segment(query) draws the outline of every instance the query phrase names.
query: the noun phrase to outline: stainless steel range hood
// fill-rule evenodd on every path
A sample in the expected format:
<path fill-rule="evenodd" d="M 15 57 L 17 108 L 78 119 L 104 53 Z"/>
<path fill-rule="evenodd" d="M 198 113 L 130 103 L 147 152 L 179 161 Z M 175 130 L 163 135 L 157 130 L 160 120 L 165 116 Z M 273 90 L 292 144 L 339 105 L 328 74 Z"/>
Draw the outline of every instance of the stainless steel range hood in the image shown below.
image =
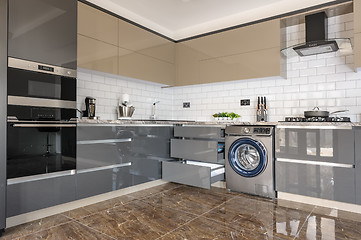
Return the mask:
<path fill-rule="evenodd" d="M 349 38 L 342 38 L 328 39 L 328 20 L 327 16 L 325 12 L 321 12 L 305 16 L 306 38 L 306 42 L 282 49 L 281 51 L 284 55 L 289 56 L 293 56 L 297 54 L 302 57 L 307 56 L 326 53 L 333 52 L 340 50 L 344 52 L 348 52 L 352 51 L 351 42 Z"/>

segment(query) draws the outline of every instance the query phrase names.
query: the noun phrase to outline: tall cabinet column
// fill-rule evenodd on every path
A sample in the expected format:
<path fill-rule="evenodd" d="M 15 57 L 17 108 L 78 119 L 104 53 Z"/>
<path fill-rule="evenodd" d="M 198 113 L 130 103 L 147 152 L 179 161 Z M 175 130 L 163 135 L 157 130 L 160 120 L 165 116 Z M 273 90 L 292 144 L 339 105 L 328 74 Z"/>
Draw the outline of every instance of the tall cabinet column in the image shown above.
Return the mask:
<path fill-rule="evenodd" d="M 6 201 L 5 203 L 6 197 L 6 147 L 7 109 L 7 8 L 7 0 L 0 0 L 0 64 L 0 236 L 5 228 L 6 220 Z"/>

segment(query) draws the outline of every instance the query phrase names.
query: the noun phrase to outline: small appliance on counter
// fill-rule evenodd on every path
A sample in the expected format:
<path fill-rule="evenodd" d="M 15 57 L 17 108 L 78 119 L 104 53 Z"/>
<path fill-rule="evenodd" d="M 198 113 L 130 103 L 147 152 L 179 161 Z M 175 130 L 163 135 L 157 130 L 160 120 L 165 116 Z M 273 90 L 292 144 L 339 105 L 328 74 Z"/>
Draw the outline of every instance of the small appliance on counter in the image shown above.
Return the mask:
<path fill-rule="evenodd" d="M 257 110 L 256 114 L 257 118 L 257 122 L 266 122 L 267 120 L 267 108 L 266 97 L 258 97 Z"/>
<path fill-rule="evenodd" d="M 95 117 L 95 112 L 96 106 L 95 108 L 96 103 L 96 99 L 91 97 L 86 97 L 85 99 L 85 103 L 86 109 L 87 110 L 83 111 L 83 117 L 87 117 L 89 119 L 97 119 L 96 115 Z"/>
<path fill-rule="evenodd" d="M 124 119 L 131 119 L 132 116 L 135 110 L 135 107 L 130 103 L 129 99 L 129 95 L 127 94 L 123 94 L 121 101 L 119 102 L 119 106 L 117 107 L 118 117 L 119 120 Z"/>

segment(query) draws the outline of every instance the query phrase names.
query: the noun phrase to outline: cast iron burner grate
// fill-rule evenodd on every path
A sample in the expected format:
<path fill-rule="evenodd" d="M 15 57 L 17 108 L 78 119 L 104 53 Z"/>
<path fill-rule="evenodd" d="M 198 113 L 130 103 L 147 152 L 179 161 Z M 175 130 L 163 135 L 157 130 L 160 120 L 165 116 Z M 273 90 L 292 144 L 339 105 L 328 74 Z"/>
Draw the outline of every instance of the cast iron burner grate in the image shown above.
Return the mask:
<path fill-rule="evenodd" d="M 348 117 L 326 117 L 328 118 L 320 117 L 313 117 L 309 118 L 301 117 L 286 117 L 285 120 L 285 122 L 351 122 L 350 118 Z"/>

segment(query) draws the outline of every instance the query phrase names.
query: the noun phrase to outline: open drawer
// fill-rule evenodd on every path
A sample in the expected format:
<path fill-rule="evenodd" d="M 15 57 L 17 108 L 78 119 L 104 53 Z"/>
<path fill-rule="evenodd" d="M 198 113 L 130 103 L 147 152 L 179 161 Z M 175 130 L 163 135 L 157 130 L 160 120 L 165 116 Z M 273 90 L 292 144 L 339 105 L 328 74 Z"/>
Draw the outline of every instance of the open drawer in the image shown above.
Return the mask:
<path fill-rule="evenodd" d="M 179 183 L 187 185 L 209 189 L 211 188 L 211 184 L 215 182 L 225 180 L 225 170 L 224 165 L 209 163 L 200 162 L 192 161 L 187 160 L 182 162 L 176 161 L 162 161 L 162 179 L 167 181 Z"/>
<path fill-rule="evenodd" d="M 218 151 L 221 143 L 217 141 L 201 140 L 177 139 L 171 139 L 171 157 L 175 158 L 188 159 L 197 161 L 201 161 L 215 163 L 223 163 L 224 157 L 224 151 L 220 152 Z"/>

